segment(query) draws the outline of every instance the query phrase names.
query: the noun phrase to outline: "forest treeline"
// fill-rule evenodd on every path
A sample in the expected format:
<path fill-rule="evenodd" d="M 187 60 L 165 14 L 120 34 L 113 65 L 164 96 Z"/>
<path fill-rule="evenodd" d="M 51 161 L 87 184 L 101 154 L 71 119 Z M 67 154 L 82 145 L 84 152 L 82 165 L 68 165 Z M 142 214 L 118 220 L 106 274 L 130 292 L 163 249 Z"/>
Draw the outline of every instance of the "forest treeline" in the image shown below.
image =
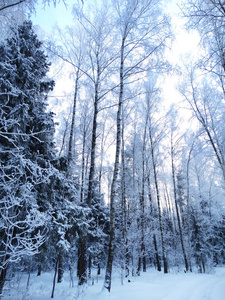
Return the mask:
<path fill-rule="evenodd" d="M 36 34 L 31 21 L 25 19 L 26 13 L 21 13 L 20 22 L 13 23 L 17 7 L 33 8 L 35 1 L 25 0 L 20 3 L 8 0 L 0 8 L 0 21 L 7 35 L 0 43 L 0 295 L 4 295 L 4 284 L 17 272 L 36 272 L 39 277 L 43 271 L 53 271 L 55 275 L 51 292 L 52 299 L 56 283 L 62 282 L 64 271 L 69 270 L 73 286 L 73 276 L 77 276 L 79 285 L 85 284 L 88 279 L 105 272 L 105 288 L 110 292 L 113 266 L 121 270 L 121 281 L 130 276 L 138 276 L 152 266 L 165 274 L 175 267 L 183 272 L 205 272 L 216 266 L 225 263 L 224 243 L 225 235 L 224 187 L 225 173 L 225 140 L 224 125 L 225 115 L 224 86 L 224 35 L 225 5 L 219 0 L 199 0 L 183 2 L 180 11 L 186 18 L 188 28 L 198 30 L 201 37 L 202 56 L 194 61 L 187 60 L 186 65 L 177 66 L 175 71 L 168 61 L 165 52 L 173 38 L 173 29 L 169 18 L 164 11 L 164 1 L 148 0 L 120 0 L 91 3 L 79 1 L 74 7 L 74 25 L 63 30 L 59 28 L 53 39 L 43 44 Z M 59 63 L 70 73 L 73 92 L 61 99 L 56 99 L 60 104 L 54 112 L 49 111 L 48 104 L 53 103 L 55 80 L 49 78 L 49 70 Z M 163 82 L 168 74 L 178 73 L 178 69 L 180 76 L 178 89 L 183 99 L 183 110 L 174 103 L 166 110 L 162 92 Z M 54 63 L 50 64 L 48 56 L 52 58 Z"/>

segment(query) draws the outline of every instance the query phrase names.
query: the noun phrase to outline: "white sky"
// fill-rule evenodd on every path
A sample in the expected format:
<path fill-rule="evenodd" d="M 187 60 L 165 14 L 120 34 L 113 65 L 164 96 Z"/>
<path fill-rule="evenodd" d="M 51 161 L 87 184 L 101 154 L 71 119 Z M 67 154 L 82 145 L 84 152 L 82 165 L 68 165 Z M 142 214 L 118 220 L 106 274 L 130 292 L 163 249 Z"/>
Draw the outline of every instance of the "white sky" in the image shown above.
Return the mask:
<path fill-rule="evenodd" d="M 182 60 L 189 55 L 190 59 L 194 58 L 199 51 L 198 44 L 200 39 L 198 33 L 193 31 L 189 33 L 183 28 L 185 20 L 179 16 L 179 9 L 177 3 L 181 3 L 181 0 L 167 0 L 165 11 L 171 16 L 172 25 L 174 29 L 175 38 L 171 49 L 166 50 L 166 57 L 173 66 L 182 64 Z M 38 25 L 45 31 L 46 35 L 51 35 L 53 32 L 54 25 L 58 25 L 61 28 L 73 24 L 73 17 L 71 12 L 73 4 L 82 0 L 66 0 L 68 7 L 66 7 L 62 0 L 54 8 L 53 4 L 43 7 L 42 0 L 39 0 L 39 5 L 36 9 L 36 15 L 31 18 L 34 25 Z M 170 75 L 164 81 L 163 93 L 164 103 L 167 110 L 172 103 L 178 104 L 182 97 L 176 89 L 176 86 L 180 79 L 179 75 Z M 70 92 L 69 89 L 73 90 L 73 85 L 70 79 L 64 79 L 62 78 L 58 80 L 56 76 L 56 86 L 53 93 L 58 96 Z"/>
<path fill-rule="evenodd" d="M 36 7 L 36 15 L 33 15 L 31 19 L 34 25 L 38 25 L 47 32 L 50 34 L 55 24 L 60 27 L 64 27 L 73 23 L 73 17 L 71 11 L 72 7 L 76 2 L 73 0 L 66 0 L 67 8 L 62 0 L 56 6 L 55 8 L 53 4 L 43 7 L 42 0 L 38 0 L 40 4 Z M 182 29 L 185 20 L 179 16 L 179 9 L 177 3 L 182 2 L 179 0 L 167 0 L 166 9 L 166 13 L 172 16 L 172 23 L 175 28 L 176 26 L 176 42 L 173 48 L 173 52 L 172 56 L 175 60 L 182 53 L 191 51 L 195 49 L 198 39 L 198 35 L 193 33 L 189 33 Z M 81 1 L 82 0 L 76 0 Z"/>
<path fill-rule="evenodd" d="M 171 49 L 166 50 L 166 56 L 167 58 L 173 66 L 182 64 L 182 58 L 189 56 L 194 58 L 198 52 L 199 35 L 195 32 L 188 33 L 183 27 L 184 25 L 184 20 L 178 16 L 179 10 L 176 4 L 180 0 L 167 0 L 168 2 L 166 9 L 166 12 L 170 14 L 172 19 L 172 25 L 174 28 L 174 33 L 175 37 Z M 73 24 L 73 17 L 71 12 L 73 4 L 77 1 L 82 1 L 80 0 L 66 0 L 69 5 L 68 10 L 61 0 L 60 4 L 57 5 L 55 9 L 53 5 L 46 6 L 44 10 L 42 3 L 37 7 L 36 16 L 32 17 L 33 25 L 39 25 L 46 33 L 46 35 L 54 35 L 53 31 L 54 25 L 58 25 L 61 28 Z M 181 76 L 174 74 L 172 74 L 167 76 L 163 82 L 163 95 L 165 111 L 169 110 L 171 104 L 174 104 L 176 108 L 180 107 L 182 97 L 176 88 Z M 73 92 L 74 86 L 74 82 L 68 77 L 69 71 L 66 71 L 64 75 L 59 78 L 53 74 L 51 75 L 56 82 L 56 86 L 53 92 L 53 98 L 54 100 L 54 95 L 59 96 L 67 95 L 71 92 Z M 50 109 L 56 112 L 61 111 L 66 112 L 70 103 L 69 98 L 67 101 L 63 101 L 66 97 L 59 97 L 59 102 L 56 103 L 56 107 L 54 107 L 54 101 L 50 101 Z M 184 120 L 181 130 L 186 130 L 190 125 L 189 119 L 191 114 L 185 110 L 179 110 L 179 115 Z M 54 72 L 54 69 L 50 72 Z"/>
<path fill-rule="evenodd" d="M 198 46 L 199 38 L 198 33 L 194 32 L 189 33 L 182 28 L 184 25 L 185 20 L 179 16 L 179 9 L 177 4 L 182 2 L 179 0 L 167 0 L 166 12 L 172 16 L 172 24 L 175 30 L 175 40 L 172 47 L 171 51 L 167 51 L 167 57 L 173 64 L 180 63 L 181 57 L 187 55 L 195 54 L 198 50 Z M 51 34 L 55 24 L 62 28 L 69 25 L 73 24 L 73 17 L 71 12 L 72 6 L 77 2 L 73 0 L 66 0 L 68 7 L 68 9 L 65 5 L 62 0 L 54 8 L 53 4 L 44 6 L 43 7 L 42 0 L 38 0 L 40 4 L 36 7 L 36 15 L 31 18 L 34 25 L 39 25 L 47 34 Z"/>
<path fill-rule="evenodd" d="M 38 0 L 40 4 L 36 7 L 36 15 L 31 18 L 34 25 L 40 25 L 45 31 L 50 33 L 51 32 L 54 25 L 56 24 L 60 27 L 64 27 L 64 26 L 72 24 L 73 20 L 72 14 L 71 12 L 72 6 L 75 2 L 72 0 L 67 0 L 68 7 L 66 7 L 62 0 L 61 2 L 54 7 L 53 3 L 44 7 L 42 3 L 42 0 Z"/>

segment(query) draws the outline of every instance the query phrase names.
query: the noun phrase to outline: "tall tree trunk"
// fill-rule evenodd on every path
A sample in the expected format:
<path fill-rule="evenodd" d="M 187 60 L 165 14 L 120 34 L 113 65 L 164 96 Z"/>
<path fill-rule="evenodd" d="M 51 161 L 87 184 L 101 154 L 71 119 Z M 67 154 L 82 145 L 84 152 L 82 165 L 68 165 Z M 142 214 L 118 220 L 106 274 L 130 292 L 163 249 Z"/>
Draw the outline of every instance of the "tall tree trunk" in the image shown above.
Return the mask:
<path fill-rule="evenodd" d="M 55 285 L 57 273 L 58 265 L 58 257 L 55 263 L 55 271 L 53 281 L 53 286 L 52 291 L 51 298 L 54 298 Z"/>
<path fill-rule="evenodd" d="M 84 126 L 83 136 L 82 147 L 82 157 L 81 162 L 82 160 L 81 171 L 81 183 L 80 198 L 80 202 L 83 202 L 84 198 L 84 191 L 85 175 L 85 154 L 86 138 L 86 133 L 85 124 Z"/>
<path fill-rule="evenodd" d="M 78 90 L 79 72 L 79 67 L 76 72 L 75 87 L 74 95 L 73 108 L 72 115 L 71 126 L 69 139 L 68 150 L 68 172 L 70 175 L 71 168 L 71 164 L 73 156 L 73 148 L 72 150 L 74 136 L 75 120 L 76 112 L 76 108 L 77 96 Z"/>
<path fill-rule="evenodd" d="M 191 249 L 191 241 L 190 218 L 190 185 L 189 170 L 191 158 L 191 154 L 193 150 L 194 146 L 194 140 L 191 146 L 191 148 L 189 152 L 188 157 L 186 171 L 186 175 L 187 193 L 187 222 L 188 240 L 188 248 L 189 246 L 188 253 L 188 257 L 190 269 L 191 273 L 192 271 L 192 267 L 191 256 L 192 258 Z"/>
<path fill-rule="evenodd" d="M 123 246 L 122 262 L 122 266 L 125 270 L 125 277 L 129 277 L 129 251 L 128 247 L 127 230 L 127 211 L 126 192 L 126 183 L 125 164 L 125 150 L 124 131 L 124 116 L 123 114 L 122 123 L 122 149 L 121 153 L 122 173 L 121 183 L 122 211 L 122 218 L 123 222 L 122 227 L 122 233 L 123 243 L 122 248 Z"/>
<path fill-rule="evenodd" d="M 111 283 L 112 267 L 114 254 L 115 234 L 115 201 L 117 193 L 117 184 L 119 172 L 119 158 L 121 150 L 121 122 L 122 106 L 124 91 L 124 56 L 125 36 L 122 39 L 121 51 L 120 70 L 120 90 L 118 107 L 117 116 L 117 130 L 116 145 L 116 149 L 114 169 L 112 183 L 111 187 L 110 202 L 110 235 L 108 253 L 108 257 L 105 278 L 104 287 L 110 292 L 111 287 Z"/>
<path fill-rule="evenodd" d="M 153 242 L 155 253 L 155 258 L 158 272 L 159 271 L 161 271 L 161 264 L 160 257 L 158 251 L 157 241 L 155 233 L 153 235 Z M 148 193 L 150 204 L 150 208 L 151 216 L 154 217 L 153 207 L 151 191 L 150 178 L 150 173 L 148 177 L 148 181 L 149 193 Z M 154 232 L 155 227 L 153 222 L 152 227 L 152 231 Z"/>
<path fill-rule="evenodd" d="M 7 271 L 7 266 L 3 267 L 5 268 L 0 269 L 0 300 L 2 295 L 4 285 L 5 283 Z"/>
<path fill-rule="evenodd" d="M 42 267 L 41 262 L 38 266 L 38 269 L 37 276 L 41 276 Z"/>
<path fill-rule="evenodd" d="M 115 240 L 115 201 L 117 193 L 117 183 L 119 172 L 119 157 L 120 153 L 121 137 L 121 131 L 120 127 L 121 117 L 121 112 L 122 102 L 120 102 L 117 114 L 117 130 L 116 155 L 114 169 L 113 178 L 111 187 L 110 202 L 110 236 L 108 250 L 108 257 L 106 270 L 104 286 L 110 293 L 111 286 L 112 264 L 113 264 Z"/>
<path fill-rule="evenodd" d="M 158 214 L 159 222 L 161 237 L 162 250 L 164 269 L 164 273 L 168 273 L 168 264 L 166 255 L 166 251 L 165 246 L 163 229 L 162 222 L 161 204 L 160 201 L 160 195 L 159 191 L 157 174 L 155 158 L 153 141 L 152 138 L 151 128 L 149 128 L 149 134 L 151 146 L 151 153 L 153 168 L 154 177 L 154 181 L 155 185 L 157 202 L 158 210 Z"/>
<path fill-rule="evenodd" d="M 92 258 L 91 254 L 89 254 L 88 261 L 88 278 L 91 278 L 91 274 L 92 264 Z"/>
<path fill-rule="evenodd" d="M 94 181 L 95 167 L 96 143 L 97 137 L 97 126 L 98 104 L 98 89 L 100 76 L 100 72 L 99 65 L 97 67 L 97 79 L 95 83 L 95 88 L 94 109 L 93 122 L 92 133 L 91 154 L 90 169 L 89 173 L 88 188 L 87 203 L 88 207 L 92 207 L 93 191 L 94 187 L 93 185 Z M 78 259 L 79 273 L 79 285 L 81 285 L 86 282 L 87 282 L 87 252 L 86 254 L 87 245 L 86 245 L 88 238 L 88 234 L 85 230 L 84 232 L 80 232 L 79 243 L 79 254 Z"/>
<path fill-rule="evenodd" d="M 80 232 L 79 235 L 78 256 L 77 271 L 77 273 L 79 279 L 78 284 L 81 285 L 87 282 L 87 266 L 86 249 L 86 234 L 85 234 L 82 232 Z"/>
<path fill-rule="evenodd" d="M 167 204 L 168 209 L 167 210 L 168 217 L 171 221 L 171 228 L 173 244 L 175 256 L 175 260 L 174 262 L 177 267 L 179 267 L 179 263 L 177 257 L 177 243 L 178 245 L 177 238 L 177 232 L 176 219 L 174 209 L 170 207 L 172 206 L 169 194 L 167 185 L 165 183 L 164 188 L 165 190 L 164 195 L 165 201 Z"/>
<path fill-rule="evenodd" d="M 175 174 L 174 157 L 174 148 L 173 143 L 172 130 L 171 132 L 171 161 L 172 173 L 173 185 L 174 197 L 176 212 L 178 225 L 180 240 L 183 254 L 185 265 L 186 270 L 187 272 L 189 268 L 188 263 L 188 262 L 184 245 L 183 235 L 180 218 L 178 206 L 177 199 L 177 194 L 176 183 Z"/>
<path fill-rule="evenodd" d="M 99 186 L 98 192 L 101 194 L 102 192 L 102 188 L 101 188 L 103 172 L 104 168 L 103 170 L 104 156 L 104 151 L 105 141 L 107 137 L 108 133 L 106 135 L 106 123 L 107 117 L 105 118 L 104 116 L 104 120 L 101 137 L 100 156 L 99 174 L 98 176 Z M 109 130 L 108 131 L 109 133 Z"/>
<path fill-rule="evenodd" d="M 71 176 L 72 165 L 73 155 L 73 147 L 74 131 L 75 123 L 76 109 L 77 95 L 78 91 L 78 87 L 79 75 L 80 69 L 78 68 L 76 72 L 75 88 L 74 95 L 73 109 L 72 116 L 70 134 L 69 138 L 68 153 L 68 160 L 67 173 L 67 177 Z M 58 282 L 61 282 L 62 280 L 61 276 L 63 273 L 62 265 L 61 263 L 62 259 L 60 256 L 62 254 L 59 254 L 59 264 L 60 267 L 58 271 Z M 82 268 L 82 260 L 83 256 L 81 255 L 79 256 L 78 257 L 78 262 L 79 270 L 78 274 L 83 274 L 81 269 L 80 268 Z M 79 237 L 79 247 L 81 247 L 81 249 L 85 249 L 85 247 L 86 246 L 82 245 L 83 241 L 82 237 Z M 79 276 L 79 285 L 82 280 Z M 80 258 L 81 260 L 81 262 L 79 262 Z M 83 193 L 81 190 L 81 194 Z M 81 188 L 82 190 L 82 185 Z"/>
<path fill-rule="evenodd" d="M 64 267 L 64 261 L 62 253 L 59 253 L 58 258 L 58 275 L 57 282 L 60 283 L 61 283 L 63 279 Z"/>
<path fill-rule="evenodd" d="M 88 207 L 91 207 L 92 203 L 93 196 L 95 168 L 96 145 L 97 137 L 97 118 L 98 112 L 99 90 L 100 71 L 98 59 L 98 53 L 96 54 L 97 62 L 97 78 L 95 82 L 94 107 L 93 120 L 92 129 L 91 152 L 90 167 L 89 174 L 88 187 L 86 203 Z M 86 251 L 87 247 L 88 234 L 85 230 L 84 232 L 80 232 L 79 243 L 78 248 L 79 246 L 78 253 L 79 251 L 78 260 L 78 268 L 79 286 L 88 281 L 87 280 L 87 255 Z M 81 197 L 81 201 L 83 201 L 84 178 L 84 157 L 85 141 L 83 138 L 82 166 L 82 176 Z"/>
<path fill-rule="evenodd" d="M 142 184 L 140 200 L 141 216 L 141 255 L 143 267 L 143 272 L 146 272 L 146 257 L 145 240 L 144 236 L 145 230 L 145 205 L 144 201 L 145 197 L 145 179 L 146 175 L 145 168 L 145 161 L 146 143 L 146 137 L 147 129 L 148 117 L 147 115 L 146 119 L 144 131 L 143 141 L 142 156 Z"/>
<path fill-rule="evenodd" d="M 98 91 L 100 75 L 99 65 L 98 64 L 97 77 L 95 84 L 95 88 L 94 107 L 94 111 L 93 120 L 92 133 L 91 152 L 90 170 L 89 174 L 88 189 L 87 203 L 89 207 L 91 205 L 91 201 L 93 197 L 93 187 L 95 171 L 95 161 L 96 151 L 97 131 L 97 125 L 98 105 L 99 97 L 98 95 L 99 91 Z"/>
<path fill-rule="evenodd" d="M 59 153 L 59 157 L 60 157 L 65 147 L 66 140 L 66 136 L 68 131 L 69 123 L 68 119 L 64 118 L 65 124 L 65 128 L 63 132 L 62 142 L 61 145 Z"/>

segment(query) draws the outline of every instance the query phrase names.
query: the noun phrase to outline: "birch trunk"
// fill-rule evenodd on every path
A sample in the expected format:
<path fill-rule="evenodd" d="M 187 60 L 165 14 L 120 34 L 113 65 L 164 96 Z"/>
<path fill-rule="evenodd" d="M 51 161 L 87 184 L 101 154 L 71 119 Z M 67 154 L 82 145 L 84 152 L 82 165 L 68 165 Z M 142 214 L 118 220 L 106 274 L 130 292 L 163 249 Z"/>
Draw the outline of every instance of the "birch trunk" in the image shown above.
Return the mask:
<path fill-rule="evenodd" d="M 111 279 L 113 259 L 114 255 L 115 233 L 115 201 L 117 193 L 117 184 L 120 164 L 119 163 L 119 158 L 121 150 L 121 122 L 122 106 L 124 90 L 124 52 L 125 42 L 125 38 L 123 35 L 121 47 L 120 68 L 120 90 L 118 107 L 117 116 L 117 127 L 116 146 L 116 150 L 114 168 L 112 183 L 111 187 L 110 202 L 110 235 L 108 253 L 108 257 L 105 278 L 104 286 L 110 293 L 111 285 Z"/>
<path fill-rule="evenodd" d="M 155 258 L 158 272 L 159 271 L 161 271 L 161 264 L 160 257 L 158 251 L 157 241 L 155 233 L 153 235 L 153 241 L 155 252 Z M 148 177 L 149 196 L 150 205 L 150 209 L 152 217 L 153 217 L 153 207 L 151 191 L 150 180 L 150 174 Z M 152 227 L 152 231 L 154 232 L 155 227 L 153 222 Z"/>
<path fill-rule="evenodd" d="M 145 239 L 144 235 L 145 231 L 145 205 L 144 201 L 145 197 L 145 175 L 146 177 L 145 170 L 145 160 L 146 142 L 146 133 L 147 131 L 148 115 L 146 119 L 145 126 L 143 140 L 142 159 L 142 186 L 140 199 L 141 217 L 141 255 L 143 270 L 143 272 L 146 272 L 146 258 Z"/>
<path fill-rule="evenodd" d="M 125 270 L 125 277 L 128 277 L 129 275 L 129 253 L 127 235 L 127 211 L 126 192 L 126 184 L 125 175 L 126 177 L 125 170 L 125 150 L 124 131 L 124 115 L 123 113 L 122 136 L 122 150 L 121 152 L 122 168 L 121 189 L 122 191 L 122 209 L 123 225 L 122 229 L 123 245 L 122 265 L 122 269 L 123 267 Z"/>
<path fill-rule="evenodd" d="M 98 98 L 99 91 L 98 90 L 100 77 L 100 73 L 99 64 L 97 67 L 97 78 L 95 84 L 95 89 L 94 106 L 93 125 L 92 130 L 92 134 L 91 151 L 91 155 L 90 168 L 88 186 L 88 192 L 87 203 L 89 207 L 91 205 L 91 201 L 93 197 L 93 186 L 95 170 L 95 162 L 96 150 L 97 130 L 97 123 L 98 107 L 99 96 Z"/>
<path fill-rule="evenodd" d="M 173 186 L 174 196 L 175 206 L 177 218 L 179 233 L 182 250 L 185 264 L 186 271 L 188 271 L 189 268 L 188 263 L 187 257 L 184 245 L 183 234 L 182 230 L 181 223 L 178 206 L 177 199 L 176 181 L 175 176 L 174 156 L 174 151 L 173 142 L 172 131 L 171 134 L 171 162 L 172 172 Z"/>
<path fill-rule="evenodd" d="M 68 153 L 68 174 L 70 174 L 71 168 L 71 164 L 73 156 L 73 148 L 72 150 L 74 135 L 75 120 L 76 112 L 76 108 L 77 96 L 78 90 L 79 72 L 79 67 L 76 72 L 75 88 L 74 95 L 73 108 L 71 124 L 70 134 L 69 138 Z"/>
<path fill-rule="evenodd" d="M 156 166 L 154 150 L 154 147 L 152 137 L 151 128 L 149 131 L 150 142 L 151 144 L 151 153 L 153 168 L 154 177 L 154 181 L 155 185 L 157 202 L 158 210 L 158 214 L 159 222 L 161 237 L 162 250 L 164 269 L 164 273 L 168 273 L 168 265 L 167 261 L 166 252 L 165 246 L 163 229 L 162 222 L 162 216 L 161 209 L 160 196 L 158 182 Z"/>

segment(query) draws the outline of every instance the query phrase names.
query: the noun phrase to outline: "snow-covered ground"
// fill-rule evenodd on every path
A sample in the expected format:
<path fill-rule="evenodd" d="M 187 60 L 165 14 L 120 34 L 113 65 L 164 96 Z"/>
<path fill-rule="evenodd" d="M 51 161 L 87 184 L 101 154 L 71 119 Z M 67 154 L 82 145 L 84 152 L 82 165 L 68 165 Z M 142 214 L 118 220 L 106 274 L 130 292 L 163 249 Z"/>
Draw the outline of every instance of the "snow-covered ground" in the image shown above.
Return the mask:
<path fill-rule="evenodd" d="M 59 300 L 225 300 L 225 267 L 218 267 L 209 274 L 185 273 L 182 272 L 178 273 L 172 272 L 169 274 L 160 273 L 154 270 L 150 270 L 138 277 L 129 277 L 130 283 L 126 278 L 122 286 L 119 272 L 115 272 L 110 295 L 106 290 L 102 290 L 103 284 L 103 275 L 98 278 L 96 277 L 89 281 L 87 285 L 80 287 L 79 288 L 76 281 L 73 288 L 71 286 L 69 274 L 65 272 L 64 280 L 61 284 L 56 284 L 54 300 Z M 28 289 L 27 284 L 28 275 L 16 275 L 13 280 L 5 284 L 5 293 L 1 300 L 44 300 L 51 299 L 51 294 L 53 278 L 53 273 L 44 273 L 41 277 L 37 277 L 35 274 L 31 274 Z"/>

